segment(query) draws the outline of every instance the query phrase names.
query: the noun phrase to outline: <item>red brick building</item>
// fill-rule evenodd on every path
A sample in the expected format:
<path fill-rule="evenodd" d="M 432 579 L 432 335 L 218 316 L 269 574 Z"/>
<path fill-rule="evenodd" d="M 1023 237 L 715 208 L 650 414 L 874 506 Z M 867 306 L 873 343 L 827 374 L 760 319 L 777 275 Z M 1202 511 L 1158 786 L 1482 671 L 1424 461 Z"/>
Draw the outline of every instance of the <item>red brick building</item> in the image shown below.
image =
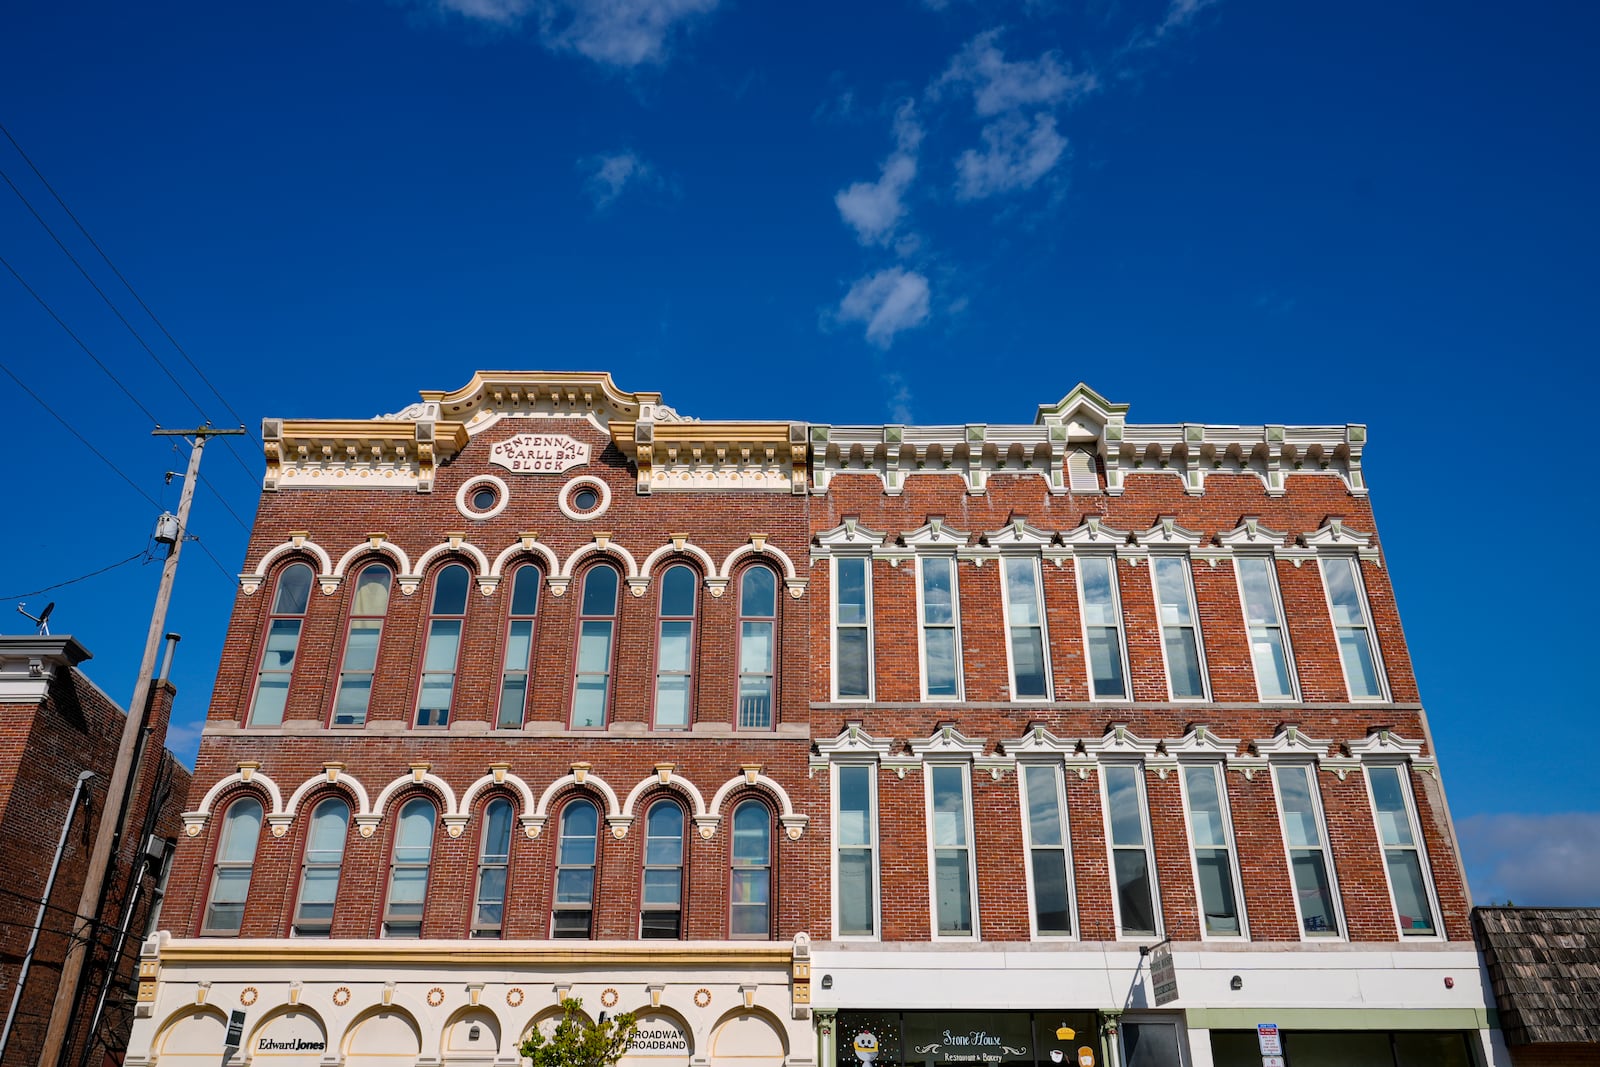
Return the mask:
<path fill-rule="evenodd" d="M 1083 385 L 1024 425 L 921 427 L 694 421 L 599 374 L 487 373 L 392 416 L 362 421 L 266 420 L 267 473 L 159 936 L 148 942 L 133 1063 L 216 1062 L 232 1012 L 244 1012 L 239 1054 L 279 1064 L 515 1062 L 518 1040 L 570 990 L 592 1011 L 641 1010 L 647 1024 L 629 1066 L 903 1063 L 1255 1063 L 1259 1023 L 1281 1025 L 1288 1055 L 1309 1062 L 1333 1047 L 1373 1063 L 1483 1063 L 1495 1055 L 1453 835 L 1361 473 L 1365 427 L 1138 425 Z M 1139 952 L 1162 941 L 1174 973 L 1156 975 Z"/>
<path fill-rule="evenodd" d="M 0 1065 L 37 1065 L 83 885 L 91 841 L 105 816 L 105 795 L 126 713 L 78 668 L 91 653 L 71 636 L 0 636 L 0 863 L 7 872 L 0 901 Z M 158 921 L 163 883 L 187 798 L 189 774 L 164 747 L 175 690 L 164 680 L 154 687 L 124 834 L 116 853 L 73 1017 L 78 1020 L 66 1047 L 64 1064 L 99 1064 L 119 1061 L 132 1027 L 138 946 Z"/>

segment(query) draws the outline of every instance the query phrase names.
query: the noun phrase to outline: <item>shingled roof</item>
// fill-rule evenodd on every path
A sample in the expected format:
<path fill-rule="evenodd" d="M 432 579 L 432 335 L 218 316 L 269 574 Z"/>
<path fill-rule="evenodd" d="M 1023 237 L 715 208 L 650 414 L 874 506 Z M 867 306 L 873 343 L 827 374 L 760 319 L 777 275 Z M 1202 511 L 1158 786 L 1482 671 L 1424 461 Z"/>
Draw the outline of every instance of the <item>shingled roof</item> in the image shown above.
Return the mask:
<path fill-rule="evenodd" d="M 1479 907 L 1473 913 L 1475 933 L 1486 960 L 1506 1040 L 1511 1046 L 1541 1043 L 1600 1043 L 1600 908 Z"/>

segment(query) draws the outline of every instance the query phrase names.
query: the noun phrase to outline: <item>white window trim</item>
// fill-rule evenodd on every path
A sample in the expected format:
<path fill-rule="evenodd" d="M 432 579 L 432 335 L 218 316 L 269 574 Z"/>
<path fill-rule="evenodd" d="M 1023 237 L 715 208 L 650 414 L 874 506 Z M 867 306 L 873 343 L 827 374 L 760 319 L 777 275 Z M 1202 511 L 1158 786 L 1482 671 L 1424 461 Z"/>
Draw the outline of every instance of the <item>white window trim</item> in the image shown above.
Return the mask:
<path fill-rule="evenodd" d="M 1108 783 L 1105 770 L 1112 767 L 1130 767 L 1135 770 L 1140 812 L 1155 925 L 1154 940 L 1159 941 L 1166 937 L 1160 889 L 1160 881 L 1155 860 L 1147 791 L 1146 770 L 1144 761 L 1124 760 L 1102 760 L 1100 769 L 1103 829 L 1107 858 L 1108 879 L 1117 941 L 1150 942 L 1152 934 L 1124 934 L 1123 929 L 1115 863 L 1116 847 L 1113 842 Z"/>
<path fill-rule="evenodd" d="M 1318 574 L 1324 593 L 1324 601 L 1331 632 L 1334 637 L 1334 652 L 1338 659 L 1346 686 L 1347 699 L 1352 703 L 1386 703 L 1392 701 L 1387 674 L 1365 584 L 1365 576 L 1360 565 L 1360 556 L 1354 551 L 1325 552 L 1318 555 Z M 1339 627 L 1336 621 L 1324 565 L 1331 560 L 1348 561 L 1353 565 L 1356 591 L 1366 622 L 1367 640 L 1373 659 L 1380 695 L 1375 697 L 1354 697 L 1349 675 L 1338 643 Z"/>
<path fill-rule="evenodd" d="M 1049 942 L 1066 942 L 1079 940 L 1080 927 L 1075 888 L 1075 870 L 1072 851 L 1072 838 L 1065 786 L 1064 765 L 1059 758 L 1043 760 L 1037 758 L 1030 760 L 1020 760 L 1016 766 L 1024 847 L 1024 866 L 1031 940 Z M 1071 932 L 1067 934 L 1041 934 L 1037 927 L 1037 912 L 1032 857 L 1031 824 L 1025 775 L 1031 768 L 1049 768 L 1054 777 L 1062 825 L 1068 911 Z"/>
<path fill-rule="evenodd" d="M 882 843 L 879 822 L 878 762 L 874 759 L 851 759 L 830 760 L 830 892 L 832 939 L 838 941 L 877 942 L 882 940 L 882 895 L 881 872 Z M 839 769 L 847 767 L 864 767 L 868 770 L 869 790 L 869 822 L 872 830 L 873 916 L 873 935 L 841 934 L 839 927 L 839 842 L 838 823 L 840 787 Z"/>
<path fill-rule="evenodd" d="M 1274 804 L 1280 827 L 1280 836 L 1284 851 L 1285 869 L 1295 912 L 1298 936 L 1302 942 L 1323 943 L 1340 943 L 1349 941 L 1349 932 L 1329 833 L 1320 791 L 1319 766 L 1316 760 L 1276 759 L 1269 762 L 1269 769 L 1272 783 Z M 1292 849 L 1287 837 L 1287 824 L 1284 814 L 1278 772 L 1285 767 L 1305 768 L 1309 771 L 1310 795 L 1322 842 L 1322 848 L 1338 930 L 1335 935 L 1311 935 L 1306 931 L 1292 864 Z"/>
<path fill-rule="evenodd" d="M 1191 872 L 1194 879 L 1196 904 L 1202 941 L 1237 942 L 1248 942 L 1250 938 L 1248 917 L 1227 785 L 1226 764 L 1224 760 L 1209 760 L 1191 759 L 1179 761 L 1178 772 L 1186 838 L 1188 843 Z M 1212 934 L 1207 931 L 1198 867 L 1197 849 L 1193 834 L 1191 809 L 1186 776 L 1187 769 L 1201 767 L 1212 770 L 1217 782 L 1220 808 L 1233 883 L 1236 910 L 1239 916 L 1240 934 Z"/>
<path fill-rule="evenodd" d="M 1033 552 L 1001 553 L 999 560 L 1000 572 L 1002 620 L 1008 669 L 1009 698 L 1011 702 L 1026 703 L 1047 703 L 1054 700 L 1053 672 L 1047 609 L 1043 586 L 1043 559 L 1041 553 Z M 1041 697 L 1019 697 L 1017 691 L 1014 656 L 1012 645 L 1008 581 L 1005 571 L 1006 564 L 1015 558 L 1032 562 L 1034 583 L 1040 617 L 1040 628 L 1045 686 L 1045 694 Z"/>
<path fill-rule="evenodd" d="M 1259 701 L 1285 700 L 1298 703 L 1302 699 L 1295 659 L 1281 592 L 1281 585 L 1276 566 L 1276 556 L 1271 550 L 1250 552 L 1235 550 L 1233 563 L 1234 579 L 1238 594 L 1247 646 L 1250 639 L 1249 611 L 1239 567 L 1241 560 L 1258 559 L 1266 562 L 1272 585 L 1271 594 L 1278 613 L 1278 627 L 1283 644 L 1291 694 L 1286 697 L 1267 697 L 1264 693 L 1260 674 L 1256 667 L 1253 649 L 1248 652 Z"/>
<path fill-rule="evenodd" d="M 1159 552 L 1152 550 L 1149 554 L 1148 561 L 1157 625 L 1157 634 L 1167 687 L 1169 700 L 1178 703 L 1205 703 L 1211 701 L 1211 690 L 1204 638 L 1196 597 L 1192 560 L 1187 552 Z M 1159 579 L 1156 573 L 1157 559 L 1180 559 L 1184 563 L 1186 592 L 1192 625 L 1196 640 L 1196 648 L 1203 693 L 1197 697 L 1179 697 L 1175 695 L 1171 667 L 1166 650 L 1165 633 L 1167 627 L 1161 618 L 1162 600 Z M 1120 610 L 1120 594 L 1117 602 Z"/>
<path fill-rule="evenodd" d="M 847 703 L 872 703 L 875 699 L 875 658 L 873 556 L 868 552 L 855 553 L 836 553 L 831 557 L 830 575 L 831 591 L 830 616 L 830 671 L 833 701 Z M 842 697 L 839 692 L 839 643 L 840 626 L 839 619 L 840 589 L 838 576 L 839 562 L 844 558 L 863 560 L 865 573 L 864 590 L 866 613 L 866 629 L 867 695 Z"/>
<path fill-rule="evenodd" d="M 916 593 L 918 664 L 922 700 L 928 702 L 959 702 L 965 699 L 959 572 L 957 557 L 953 551 L 946 553 L 918 552 L 916 559 Z M 952 608 L 952 624 L 955 648 L 956 693 L 952 696 L 935 696 L 929 694 L 926 649 L 927 626 L 924 607 L 923 567 L 929 558 L 949 559 L 951 572 Z"/>
<path fill-rule="evenodd" d="M 928 875 L 929 897 L 930 940 L 961 943 L 977 943 L 982 939 L 977 878 L 976 838 L 974 828 L 971 762 L 966 760 L 925 760 L 923 768 L 926 854 L 925 859 Z M 938 925 L 938 903 L 936 895 L 936 847 L 934 842 L 932 777 L 934 768 L 959 768 L 963 778 L 969 886 L 972 932 L 964 935 L 940 935 Z"/>
<path fill-rule="evenodd" d="M 1443 917 L 1441 913 L 1430 860 L 1420 825 L 1414 790 L 1412 786 L 1409 761 L 1397 759 L 1363 759 L 1363 771 L 1379 854 L 1389 892 L 1390 903 L 1398 938 L 1405 942 L 1432 942 L 1445 940 Z M 1375 768 L 1396 768 L 1399 777 L 1407 815 L 1423 876 L 1424 886 L 1433 915 L 1434 931 L 1430 934 L 1408 934 L 1399 924 L 1398 905 L 1388 867 L 1372 782 L 1371 771 Z"/>
<path fill-rule="evenodd" d="M 1133 700 L 1131 669 L 1129 662 L 1126 623 L 1120 595 L 1120 579 L 1117 569 L 1119 557 L 1115 552 L 1078 552 L 1074 560 L 1074 574 L 1079 601 L 1080 633 L 1087 686 L 1091 702 L 1114 703 L 1127 703 Z M 1124 692 L 1121 696 L 1099 696 L 1095 690 L 1092 661 L 1089 652 L 1088 629 L 1081 559 L 1100 558 L 1110 561 L 1112 581 L 1111 585 L 1118 632 Z"/>

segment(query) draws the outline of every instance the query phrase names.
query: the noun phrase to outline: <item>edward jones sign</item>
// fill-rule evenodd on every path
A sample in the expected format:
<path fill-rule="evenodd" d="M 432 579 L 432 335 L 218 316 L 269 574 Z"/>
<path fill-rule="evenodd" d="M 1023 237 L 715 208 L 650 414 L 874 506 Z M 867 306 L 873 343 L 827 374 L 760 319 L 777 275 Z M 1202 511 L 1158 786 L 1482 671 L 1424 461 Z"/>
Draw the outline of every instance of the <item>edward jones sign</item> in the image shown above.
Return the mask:
<path fill-rule="evenodd" d="M 586 465 L 590 460 L 590 446 L 564 434 L 547 434 L 523 433 L 491 445 L 489 462 L 517 473 L 561 473 L 578 466 Z"/>

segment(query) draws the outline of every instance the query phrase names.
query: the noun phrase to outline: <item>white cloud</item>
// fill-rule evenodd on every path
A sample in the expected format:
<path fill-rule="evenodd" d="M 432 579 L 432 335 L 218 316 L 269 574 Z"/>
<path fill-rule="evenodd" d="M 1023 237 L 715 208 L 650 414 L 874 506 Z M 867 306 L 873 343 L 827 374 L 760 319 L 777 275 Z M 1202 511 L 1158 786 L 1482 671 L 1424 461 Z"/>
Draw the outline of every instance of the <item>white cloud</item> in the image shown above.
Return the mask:
<path fill-rule="evenodd" d="M 587 157 L 578 161 L 578 169 L 587 174 L 584 186 L 594 203 L 595 211 L 602 211 L 611 205 L 631 185 L 657 187 L 663 184 L 654 167 L 629 149 L 624 151 Z"/>
<path fill-rule="evenodd" d="M 837 313 L 838 321 L 864 323 L 866 339 L 881 348 L 888 349 L 897 333 L 925 324 L 930 314 L 930 292 L 927 278 L 918 272 L 892 267 L 864 277 L 854 283 L 841 301 Z"/>
<path fill-rule="evenodd" d="M 1202 11 L 1215 4 L 1218 0 L 1171 0 L 1161 23 L 1156 26 L 1153 35 L 1157 40 L 1169 34 L 1186 26 Z"/>
<path fill-rule="evenodd" d="M 913 395 L 903 376 L 897 372 L 891 372 L 883 376 L 883 382 L 892 391 L 887 403 L 890 419 L 894 423 L 909 425 L 915 422 L 912 411 Z"/>
<path fill-rule="evenodd" d="M 906 101 L 897 111 L 894 124 L 896 148 L 883 162 L 879 179 L 874 182 L 856 182 L 835 194 L 835 203 L 843 219 L 855 229 L 859 241 L 864 245 L 888 245 L 893 238 L 895 230 L 906 212 L 904 197 L 917 172 L 917 153 L 923 134 L 912 101 Z"/>
<path fill-rule="evenodd" d="M 1477 903 L 1510 900 L 1522 906 L 1600 906 L 1600 811 L 1543 814 L 1489 814 L 1472 816 L 1458 821 L 1458 833 Z"/>
<path fill-rule="evenodd" d="M 434 0 L 441 9 L 502 27 L 515 27 L 530 15 L 536 18 L 541 41 L 551 50 L 575 52 L 598 63 L 626 68 L 665 62 L 673 36 L 697 17 L 711 13 L 721 0 Z"/>
<path fill-rule="evenodd" d="M 1068 140 L 1057 132 L 1054 115 L 1042 112 L 1034 115 L 1032 123 L 1018 115 L 1006 116 L 985 126 L 981 133 L 984 144 L 982 151 L 971 149 L 964 151 L 956 161 L 958 198 L 968 200 L 1031 188 L 1053 169 L 1065 152 Z"/>
<path fill-rule="evenodd" d="M 203 719 L 191 721 L 170 721 L 165 739 L 165 747 L 171 751 L 177 759 L 187 767 L 193 767 L 205 723 Z"/>
<path fill-rule="evenodd" d="M 1008 61 L 998 43 L 1002 30 L 992 29 L 976 36 L 958 53 L 942 76 L 933 83 L 932 90 L 936 95 L 942 87 L 952 85 L 971 92 L 975 111 L 980 117 L 989 117 L 1020 108 L 1069 103 L 1099 88 L 1099 79 L 1091 72 L 1074 72 L 1069 64 L 1064 64 L 1057 51 L 1047 51 L 1034 60 Z"/>

